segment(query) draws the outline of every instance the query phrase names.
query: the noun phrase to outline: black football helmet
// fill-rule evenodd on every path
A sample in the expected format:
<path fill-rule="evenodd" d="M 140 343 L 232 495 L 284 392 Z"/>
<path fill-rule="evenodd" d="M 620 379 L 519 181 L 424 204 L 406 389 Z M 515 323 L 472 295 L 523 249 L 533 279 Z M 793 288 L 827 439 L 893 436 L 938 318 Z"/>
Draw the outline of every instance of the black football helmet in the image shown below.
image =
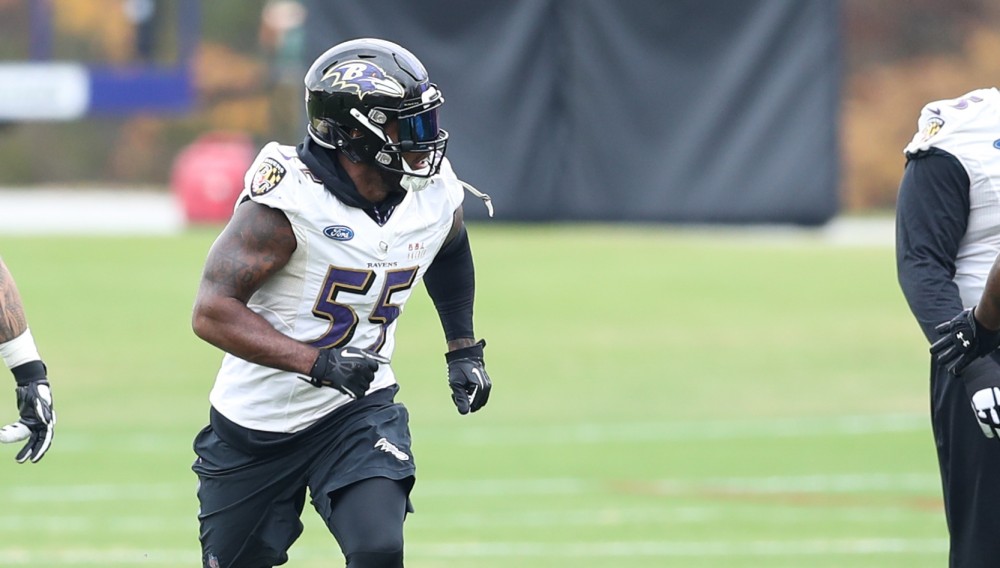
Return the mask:
<path fill-rule="evenodd" d="M 430 83 L 425 68 L 413 54 L 395 43 L 373 38 L 363 38 L 345 42 L 332 47 L 315 60 L 305 75 L 305 95 L 309 134 L 316 143 L 324 147 L 342 151 L 354 163 L 372 163 L 390 172 L 425 178 L 437 174 L 444 156 L 449 134 L 438 125 L 438 109 L 445 100 L 436 85 Z M 402 158 L 404 153 L 426 153 L 419 167 L 414 169 Z M 392 121 L 398 121 L 398 140 L 393 140 L 386 130 Z"/>

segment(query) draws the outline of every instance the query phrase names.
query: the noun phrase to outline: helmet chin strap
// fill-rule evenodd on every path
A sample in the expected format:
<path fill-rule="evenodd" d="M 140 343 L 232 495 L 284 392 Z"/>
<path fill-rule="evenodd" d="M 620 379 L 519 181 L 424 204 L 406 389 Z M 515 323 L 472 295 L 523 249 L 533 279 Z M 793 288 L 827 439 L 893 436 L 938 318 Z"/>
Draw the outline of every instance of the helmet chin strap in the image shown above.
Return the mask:
<path fill-rule="evenodd" d="M 427 177 L 420 177 L 430 171 L 430 165 L 415 170 L 411 168 L 405 158 L 400 155 L 400 162 L 405 173 L 401 178 L 399 184 L 404 190 L 416 192 L 424 189 L 431 183 L 431 178 Z M 382 130 L 371 123 L 369 119 L 356 109 L 352 108 L 349 112 L 358 122 L 374 133 L 385 143 L 391 142 Z"/>
<path fill-rule="evenodd" d="M 490 195 L 480 191 L 470 184 L 462 180 L 458 180 L 461 185 L 469 192 L 483 201 L 488 213 L 491 218 L 494 216 L 494 210 Z"/>

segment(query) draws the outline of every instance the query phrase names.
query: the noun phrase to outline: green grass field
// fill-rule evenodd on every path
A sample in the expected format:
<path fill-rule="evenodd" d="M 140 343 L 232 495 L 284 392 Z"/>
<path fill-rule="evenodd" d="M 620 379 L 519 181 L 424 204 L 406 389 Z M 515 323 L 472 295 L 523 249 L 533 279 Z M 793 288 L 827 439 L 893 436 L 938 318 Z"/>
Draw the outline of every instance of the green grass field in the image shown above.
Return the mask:
<path fill-rule="evenodd" d="M 926 347 L 896 285 L 891 247 L 834 247 L 810 236 L 770 239 L 739 232 L 715 235 L 646 227 L 473 225 L 478 273 L 477 332 L 488 340 L 487 364 L 496 385 L 488 408 L 474 416 L 460 417 L 450 403 L 443 362 L 444 339 L 425 292 L 417 291 L 400 323 L 394 363 L 402 385 L 400 398 L 411 411 L 418 480 L 413 498 L 417 513 L 406 522 L 408 568 L 591 567 L 937 567 L 946 564 L 947 543 L 927 408 Z M 36 339 L 50 369 L 59 420 L 54 447 L 40 464 L 16 465 L 13 446 L 0 449 L 0 566 L 197 566 L 199 557 L 191 439 L 207 420 L 207 397 L 221 354 L 190 333 L 190 310 L 204 257 L 218 229 L 193 229 L 179 238 L 0 237 L 0 252 L 18 280 Z M 292 549 L 289 567 L 314 568 L 343 565 L 338 548 L 308 505 L 305 534 Z M 0 391 L 0 422 L 14 419 L 13 381 Z"/>

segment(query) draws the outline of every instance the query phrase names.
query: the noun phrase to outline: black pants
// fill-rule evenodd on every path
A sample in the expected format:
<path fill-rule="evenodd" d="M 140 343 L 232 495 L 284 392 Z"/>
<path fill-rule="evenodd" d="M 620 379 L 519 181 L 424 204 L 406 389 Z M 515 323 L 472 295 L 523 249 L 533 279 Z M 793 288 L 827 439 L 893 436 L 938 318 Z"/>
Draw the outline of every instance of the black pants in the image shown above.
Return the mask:
<path fill-rule="evenodd" d="M 950 536 L 949 568 L 995 568 L 1000 565 L 1000 462 L 1000 438 L 989 439 L 983 434 L 971 406 L 971 394 L 991 382 L 1000 385 L 1000 365 L 993 359 L 987 358 L 976 361 L 958 378 L 932 363 L 931 391 L 931 416 L 942 481 L 946 518 Z"/>
<path fill-rule="evenodd" d="M 211 424 L 199 433 L 193 445 L 198 457 L 192 468 L 198 475 L 202 553 L 204 568 L 268 568 L 286 563 L 288 550 L 304 529 L 300 519 L 308 489 L 314 506 L 340 545 L 350 568 L 398 568 L 402 566 L 403 520 L 411 509 L 408 497 L 416 473 L 410 451 L 407 409 L 393 400 L 394 388 L 376 392 L 337 410 L 304 432 L 288 435 L 243 429 L 213 411 Z"/>

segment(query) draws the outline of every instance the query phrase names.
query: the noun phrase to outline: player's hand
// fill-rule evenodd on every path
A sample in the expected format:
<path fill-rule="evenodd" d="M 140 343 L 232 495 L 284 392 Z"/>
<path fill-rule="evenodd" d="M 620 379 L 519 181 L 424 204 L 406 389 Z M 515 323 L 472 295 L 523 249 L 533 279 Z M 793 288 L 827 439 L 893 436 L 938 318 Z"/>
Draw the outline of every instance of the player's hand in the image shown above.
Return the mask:
<path fill-rule="evenodd" d="M 299 377 L 317 387 L 332 387 L 355 399 L 363 397 L 369 387 L 380 364 L 390 363 L 388 359 L 371 351 L 359 349 L 355 347 L 348 347 L 341 349 L 322 349 L 309 374 L 311 378 Z"/>
<path fill-rule="evenodd" d="M 991 439 L 995 438 L 1000 439 L 1000 388 L 994 387 L 986 387 L 974 393 L 971 400 L 972 406 L 980 426 L 985 436 Z"/>
<path fill-rule="evenodd" d="M 958 375 L 973 361 L 988 354 L 996 349 L 1000 343 L 1000 331 L 990 331 L 983 327 L 974 315 L 974 308 L 969 308 L 964 310 L 950 321 L 942 323 L 934 329 L 944 335 L 931 345 L 930 351 L 933 356 L 953 374 Z"/>
<path fill-rule="evenodd" d="M 448 381 L 452 391 L 452 399 L 457 408 L 459 413 L 464 415 L 470 412 L 475 412 L 487 404 L 492 384 L 484 366 L 483 349 L 486 344 L 485 340 L 481 340 L 475 345 L 451 351 L 446 354 L 446 359 L 448 367 Z"/>
<path fill-rule="evenodd" d="M 29 460 L 37 463 L 48 450 L 53 439 L 56 417 L 53 407 L 53 402 L 44 364 L 40 361 L 33 361 L 12 369 L 17 382 L 16 393 L 17 404 L 20 416 L 19 420 L 0 429 L 0 443 L 14 443 L 27 440 L 24 446 L 14 458 L 19 464 Z"/>

